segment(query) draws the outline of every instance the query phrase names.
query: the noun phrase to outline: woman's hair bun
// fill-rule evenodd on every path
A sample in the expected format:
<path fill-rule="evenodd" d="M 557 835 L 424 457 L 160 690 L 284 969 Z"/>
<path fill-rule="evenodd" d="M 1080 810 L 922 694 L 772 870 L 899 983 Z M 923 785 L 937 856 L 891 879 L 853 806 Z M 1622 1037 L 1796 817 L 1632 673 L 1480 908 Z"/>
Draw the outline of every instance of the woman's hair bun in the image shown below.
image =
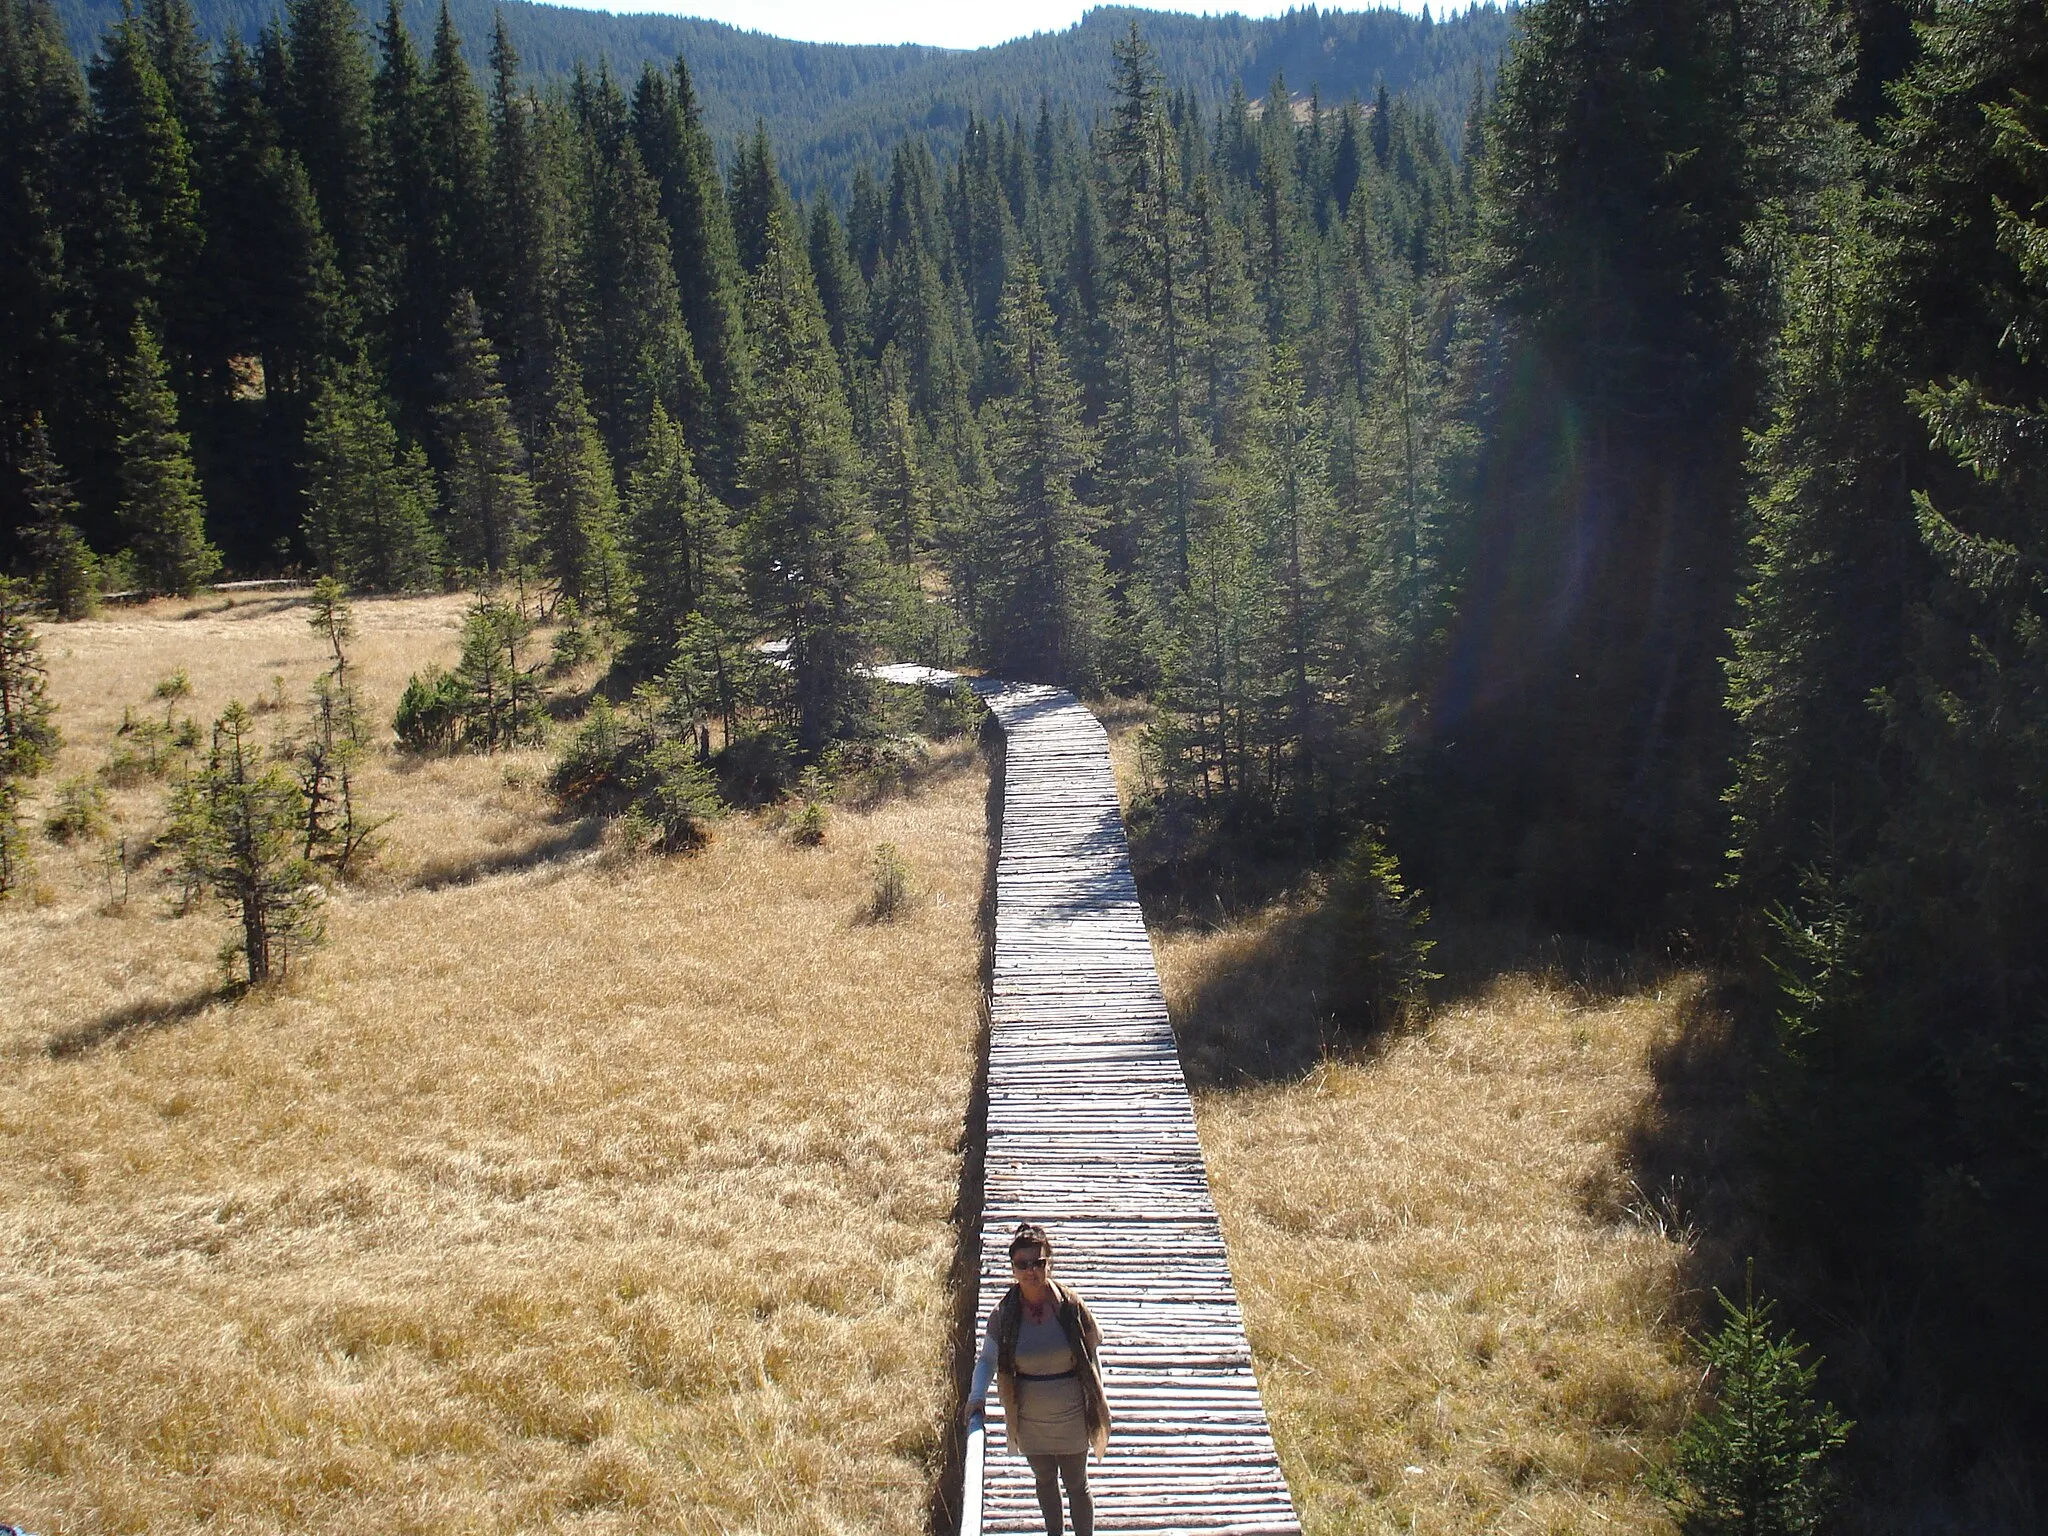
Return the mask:
<path fill-rule="evenodd" d="M 1053 1251 L 1051 1238 L 1043 1227 L 1034 1223 L 1025 1222 L 1019 1224 L 1011 1238 L 1008 1251 L 1013 1257 L 1020 1248 L 1039 1247 L 1049 1261 Z"/>

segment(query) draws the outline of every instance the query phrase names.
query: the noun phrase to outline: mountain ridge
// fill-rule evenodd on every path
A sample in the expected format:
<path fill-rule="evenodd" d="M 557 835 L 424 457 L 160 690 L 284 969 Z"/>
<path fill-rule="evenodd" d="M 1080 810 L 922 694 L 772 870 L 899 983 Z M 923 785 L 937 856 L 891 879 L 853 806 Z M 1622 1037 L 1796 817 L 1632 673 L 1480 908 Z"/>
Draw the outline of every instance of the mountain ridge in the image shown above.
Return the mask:
<path fill-rule="evenodd" d="M 1107 100 L 1111 42 L 1135 20 L 1156 51 L 1168 85 L 1190 88 L 1211 112 L 1238 82 L 1256 99 L 1279 73 L 1296 92 L 1318 87 L 1327 102 L 1370 96 L 1380 83 L 1434 113 L 1453 145 L 1477 72 L 1489 79 L 1512 26 L 1512 10 L 1488 3 L 1441 21 L 1393 10 L 1321 11 L 1311 7 L 1268 19 L 1098 7 L 1069 27 L 970 51 L 919 44 L 842 44 L 793 41 L 700 18 L 649 13 L 620 14 L 517 0 L 450 0 L 450 13 L 474 66 L 482 67 L 495 11 L 502 11 L 528 74 L 540 82 L 566 76 L 578 61 L 636 76 L 643 62 L 686 58 L 711 132 L 726 155 L 758 122 L 767 127 L 793 191 L 843 193 L 856 165 L 878 166 L 898 141 L 922 133 L 942 157 L 957 145 L 970 114 L 1035 118 L 1040 97 L 1085 122 Z M 193 0 L 201 33 L 216 43 L 231 35 L 250 40 L 282 7 L 273 0 Z M 74 48 L 85 57 L 121 11 L 119 0 L 59 0 L 57 11 Z M 405 0 L 405 18 L 417 36 L 430 35 L 439 0 Z"/>

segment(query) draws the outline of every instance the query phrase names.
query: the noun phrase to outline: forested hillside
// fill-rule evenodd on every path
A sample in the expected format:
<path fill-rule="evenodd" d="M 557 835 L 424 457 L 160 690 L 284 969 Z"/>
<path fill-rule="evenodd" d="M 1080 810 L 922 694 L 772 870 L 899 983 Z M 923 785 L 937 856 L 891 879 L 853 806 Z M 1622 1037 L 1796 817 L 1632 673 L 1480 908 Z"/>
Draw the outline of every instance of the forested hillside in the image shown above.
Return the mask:
<path fill-rule="evenodd" d="M 1332 1015 L 1361 1031 L 1399 1017 L 1427 967 L 1423 906 L 1713 965 L 1739 1024 L 1718 1065 L 1755 1121 L 1738 1168 L 1727 1124 L 1668 1131 L 1706 1172 L 1663 1193 L 1675 1223 L 1726 1221 L 1830 1354 L 1870 1524 L 2026 1528 L 2028 1460 L 2048 1439 L 2048 976 L 2048 555 L 2040 339 L 2048 318 L 2048 19 L 2023 0 L 1883 1 L 1542 0 L 1519 11 L 1511 56 L 1448 138 L 1432 101 L 1251 82 L 1251 102 L 1173 72 L 1137 24 L 1100 50 L 1101 119 L 1028 99 L 856 165 L 844 195 L 793 200 L 768 131 L 718 154 L 691 56 L 536 80 L 507 21 L 477 76 L 455 17 L 363 27 L 346 0 L 298 0 L 253 44 L 207 45 L 185 0 L 150 0 L 78 60 L 47 0 L 0 3 L 0 405 L 6 557 L 66 617 L 108 585 L 187 591 L 219 568 L 305 567 L 366 591 L 456 585 L 544 592 L 617 637 L 618 662 L 565 773 L 686 806 L 832 774 L 876 742 L 864 661 L 884 653 L 1148 697 L 1147 793 L 1133 819 L 1168 881 L 1290 860 L 1353 937 L 1328 981 Z M 470 681 L 422 679 L 406 729 L 431 734 Z"/>
<path fill-rule="evenodd" d="M 785 40 L 707 20 L 652 14 L 613 14 L 519 0 L 451 0 L 450 12 L 473 68 L 485 71 L 495 15 L 502 14 L 528 80 L 545 83 L 604 60 L 628 79 L 649 62 L 665 67 L 680 54 L 688 58 L 706 127 L 723 157 L 761 122 L 777 145 L 785 179 L 801 198 L 821 188 L 843 199 L 856 166 L 876 163 L 908 136 L 922 135 L 941 158 L 956 152 L 970 116 L 1035 114 L 1041 97 L 1085 123 L 1107 104 L 1101 58 L 1134 17 L 1141 17 L 1167 77 L 1214 105 L 1241 81 L 1255 97 L 1280 73 L 1300 96 L 1317 89 L 1328 104 L 1370 96 L 1381 83 L 1431 109 L 1454 140 L 1477 71 L 1490 77 L 1509 31 L 1508 15 L 1496 4 L 1479 5 L 1438 24 L 1394 10 L 1292 12 L 1280 18 L 1201 17 L 1097 7 L 1074 26 L 982 50 L 814 44 Z M 200 35 L 217 46 L 233 36 L 252 48 L 276 8 L 266 0 L 201 0 L 193 7 Z M 110 0 L 61 0 L 57 10 L 74 50 L 84 57 L 121 12 Z M 434 0 L 407 0 L 403 14 L 416 34 L 432 32 Z M 365 20 L 374 20 L 375 0 L 364 0 Z"/>

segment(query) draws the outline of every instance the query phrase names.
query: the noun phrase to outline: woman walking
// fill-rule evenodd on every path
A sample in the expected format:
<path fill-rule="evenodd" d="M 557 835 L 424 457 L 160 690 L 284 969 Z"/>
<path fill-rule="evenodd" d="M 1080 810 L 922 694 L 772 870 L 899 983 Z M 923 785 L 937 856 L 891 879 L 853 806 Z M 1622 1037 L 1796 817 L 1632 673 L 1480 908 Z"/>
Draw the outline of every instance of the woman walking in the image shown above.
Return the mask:
<path fill-rule="evenodd" d="M 1008 1246 L 1013 1282 L 990 1314 L 962 1418 L 969 1420 L 983 1409 L 991 1378 L 995 1379 L 1011 1447 L 1028 1458 L 1048 1536 L 1062 1536 L 1061 1482 L 1065 1488 L 1075 1536 L 1093 1536 L 1093 1508 L 1087 1482 L 1087 1453 L 1105 1453 L 1110 1423 L 1099 1367 L 1100 1330 L 1081 1296 L 1052 1277 L 1052 1243 L 1044 1228 L 1028 1223 L 1018 1226 Z"/>

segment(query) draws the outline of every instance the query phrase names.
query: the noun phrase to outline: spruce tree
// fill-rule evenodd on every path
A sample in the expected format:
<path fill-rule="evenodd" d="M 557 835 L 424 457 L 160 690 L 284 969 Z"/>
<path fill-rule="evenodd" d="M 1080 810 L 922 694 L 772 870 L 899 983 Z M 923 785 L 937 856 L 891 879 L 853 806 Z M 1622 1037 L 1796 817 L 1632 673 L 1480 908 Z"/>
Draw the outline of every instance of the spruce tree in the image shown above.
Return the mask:
<path fill-rule="evenodd" d="M 1717 1292 L 1723 1316 L 1721 1328 L 1699 1343 L 1713 1376 L 1713 1405 L 1693 1417 L 1676 1439 L 1671 1467 L 1657 1479 L 1684 1536 L 1805 1536 L 1820 1529 L 1835 1494 L 1826 1460 L 1844 1445 L 1850 1425 L 1816 1395 L 1817 1364 L 1804 1361 L 1805 1345 L 1773 1324 L 1773 1303 L 1756 1300 L 1752 1290 L 1739 1305 Z"/>
<path fill-rule="evenodd" d="M 388 339 L 390 383 L 404 428 L 415 435 L 425 430 L 436 378 L 445 367 L 446 323 L 456 289 L 439 292 L 436 245 L 439 192 L 431 157 L 422 64 L 400 0 L 387 0 L 375 29 L 378 60 L 372 96 L 380 240 L 389 248 L 391 267 L 387 274 L 389 311 L 379 328 Z"/>
<path fill-rule="evenodd" d="M 1115 49 L 1114 97 L 1106 148 L 1110 196 L 1107 221 L 1107 268 L 1112 295 L 1109 313 L 1112 340 L 1104 460 L 1111 467 L 1117 538 L 1124 560 L 1140 569 L 1153 605 L 1165 606 L 1187 587 L 1194 545 L 1219 499 L 1213 443 L 1195 409 L 1189 363 L 1195 314 L 1190 292 L 1188 231 L 1178 147 L 1163 105 L 1154 55 L 1134 23 Z"/>
<path fill-rule="evenodd" d="M 402 447 L 368 369 L 359 363 L 330 377 L 314 401 L 306 435 L 307 507 L 301 531 L 320 568 L 354 590 L 390 592 L 431 588 L 439 578 L 440 550 L 432 519 L 434 500 L 431 475 L 418 446 Z"/>
<path fill-rule="evenodd" d="M 812 209 L 809 227 L 809 251 L 813 274 L 833 342 L 851 376 L 857 360 L 863 360 L 869 350 L 868 325 L 868 295 L 856 265 L 852 261 L 841 225 L 829 202 L 821 198 Z"/>
<path fill-rule="evenodd" d="M 122 402 L 123 426 L 118 445 L 124 496 L 120 509 L 121 521 L 135 555 L 139 577 L 150 590 L 188 596 L 220 570 L 220 554 L 206 539 L 203 503 L 186 433 L 179 429 L 177 403 L 168 383 L 160 346 L 152 332 L 138 320 L 131 333 L 131 354 L 125 374 Z"/>
<path fill-rule="evenodd" d="M 9 297 L 0 307 L 0 442 L 14 443 L 36 413 L 51 417 L 61 433 L 74 407 L 70 391 L 59 384 L 72 373 L 78 346 L 72 261 L 68 261 L 66 237 L 86 116 L 84 81 L 49 0 L 8 0 L 0 5 L 0 291 Z M 27 514 L 9 477 L 0 477 L 0 526 L 19 526 Z"/>
<path fill-rule="evenodd" d="M 704 607 L 715 608 L 720 622 L 730 621 L 738 583 L 736 542 L 729 513 L 700 481 L 679 428 L 657 404 L 647 430 L 647 450 L 631 476 L 625 537 L 633 598 L 623 626 L 627 640 L 621 659 L 627 674 L 641 678 L 659 673 L 673 658 L 690 617 Z"/>
<path fill-rule="evenodd" d="M 489 152 L 485 101 L 467 61 L 445 0 L 439 8 L 428 67 L 422 85 L 421 103 L 428 160 L 436 196 L 432 232 L 436 285 L 444 305 L 459 290 L 479 291 L 488 276 L 484 250 L 489 174 Z"/>
<path fill-rule="evenodd" d="M 1520 42 L 1502 72 L 1483 179 L 1483 278 L 1516 332 L 1492 455 L 1499 491 L 1480 500 L 1485 524 L 1474 534 L 1504 595 L 1477 608 L 1471 644 L 1508 659 L 1515 678 L 1463 739 L 1468 761 L 1493 763 L 1499 778 L 1483 795 L 1541 823 L 1512 834 L 1520 847 L 1571 850 L 1573 865 L 1536 878 L 1545 919 L 1628 931 L 1654 912 L 1685 921 L 1716 868 L 1729 741 L 1721 711 L 1723 638 L 1734 611 L 1744 430 L 1759 399 L 1767 306 L 1759 302 L 1745 236 L 1773 206 L 1800 218 L 1810 160 L 1833 154 L 1830 140 L 1801 131 L 1764 145 L 1744 123 L 1758 91 L 1784 91 L 1781 125 L 1827 118 L 1834 86 L 1827 72 L 1786 71 L 1750 48 L 1773 9 L 1796 9 L 1816 27 L 1826 23 L 1818 5 L 1585 3 L 1529 7 Z M 1438 215 L 1414 209 L 1405 256 L 1426 254 Z M 1390 151 L 1428 149 L 1397 109 Z"/>
<path fill-rule="evenodd" d="M 573 370 L 564 370 L 557 378 L 532 465 L 538 554 L 562 597 L 614 623 L 624 616 L 626 576 L 622 553 L 618 496 L 611 464 Z"/>
<path fill-rule="evenodd" d="M 98 561 L 77 528 L 78 502 L 54 455 L 43 420 L 39 414 L 32 418 L 23 467 L 26 499 L 31 515 L 27 533 L 43 602 L 58 619 L 75 620 L 89 616 L 97 604 Z"/>
<path fill-rule="evenodd" d="M 870 686 L 861 668 L 867 658 L 877 576 L 875 541 L 861 504 L 859 460 L 837 359 L 811 277 L 805 242 L 778 185 L 768 221 L 766 251 L 749 284 L 749 325 L 758 361 L 757 415 L 744 481 L 753 498 L 747 529 L 747 558 L 756 607 L 765 626 L 789 641 L 795 733 L 801 750 L 816 755 L 831 742 L 858 733 L 866 724 Z"/>
<path fill-rule="evenodd" d="M 0 901 L 25 888 L 32 871 L 29 845 L 18 814 L 24 785 L 47 768 L 61 743 L 46 690 L 46 670 L 40 656 L 40 642 L 31 624 L 30 590 L 26 584 L 0 575 Z"/>
<path fill-rule="evenodd" d="M 1090 538 L 1100 519 L 1076 495 L 1075 480 L 1087 469 L 1091 444 L 1081 423 L 1079 394 L 1069 375 L 1034 265 L 1020 260 L 1003 295 L 996 340 L 1000 390 L 986 407 L 988 449 L 996 487 L 991 578 L 997 589 L 985 603 L 980 648 L 992 667 L 1003 676 L 1044 680 L 1084 689 L 1099 681 L 1101 632 L 1106 616 L 1101 554 Z"/>
<path fill-rule="evenodd" d="M 32 626 L 32 592 L 27 583 L 0 576 L 0 778 L 18 782 L 36 777 L 51 764 L 62 740 L 52 718 L 55 709 L 47 694 L 47 670 L 41 658 L 40 641 Z"/>
<path fill-rule="evenodd" d="M 1249 283 L 1244 272 L 1241 238 L 1205 173 L 1198 173 L 1189 195 L 1192 331 L 1189 365 L 1195 377 L 1198 407 L 1203 425 L 1218 448 L 1229 452 L 1240 444 L 1244 414 L 1256 382 L 1263 351 Z"/>
<path fill-rule="evenodd" d="M 1266 756 L 1261 731 L 1266 687 L 1264 643 L 1273 626 L 1273 593 L 1260 536 L 1239 496 L 1220 497 L 1213 515 L 1191 543 L 1188 580 L 1167 612 L 1157 695 L 1162 766 L 1169 788 L 1237 810 L 1271 785 L 1256 775 Z"/>
<path fill-rule="evenodd" d="M 701 442 L 707 430 L 704 382 L 685 326 L 670 255 L 670 234 L 660 209 L 660 190 L 643 166 L 623 96 L 602 65 L 594 78 L 580 74 L 572 90 L 581 138 L 582 184 L 578 190 L 582 228 L 579 275 L 586 315 L 579 354 L 590 404 L 614 461 L 628 462 L 639 454 L 639 437 L 657 400 Z"/>
<path fill-rule="evenodd" d="M 742 270 L 714 145 L 702 124 L 701 109 L 684 59 L 676 58 L 672 79 L 649 66 L 636 89 L 633 110 L 634 131 L 644 166 L 660 188 L 661 210 L 670 232 L 670 253 L 683 315 L 708 396 L 710 414 L 698 452 L 704 471 L 720 497 L 731 498 L 744 445 L 753 370 L 742 299 Z"/>
<path fill-rule="evenodd" d="M 764 125 L 757 125 L 755 134 L 745 141 L 733 165 L 728 196 L 737 254 L 743 273 L 758 274 L 768 258 L 773 217 L 788 201 Z"/>
<path fill-rule="evenodd" d="M 328 648 L 334 664 L 315 682 L 306 731 L 290 744 L 290 763 L 303 800 L 303 859 L 323 863 L 344 880 L 357 871 L 372 851 L 372 840 L 379 824 L 366 814 L 357 797 L 356 776 L 368 748 L 368 730 L 357 691 L 349 681 L 347 647 L 356 635 L 352 608 L 342 584 L 328 576 L 315 583 L 309 602 L 308 626 Z"/>
<path fill-rule="evenodd" d="M 198 148 L 204 144 L 214 123 L 214 102 L 207 46 L 200 34 L 197 18 L 188 0 L 144 0 L 140 13 L 144 36 L 153 62 L 166 87 L 174 111 L 188 141 Z"/>
<path fill-rule="evenodd" d="M 522 429 L 531 430 L 568 323 L 573 291 L 567 175 L 562 174 L 559 126 L 532 89 L 520 83 L 521 62 L 501 14 L 495 19 L 488 100 L 488 192 L 480 229 L 485 286 L 477 294 L 487 332 L 497 340 Z"/>
<path fill-rule="evenodd" d="M 372 60 L 359 17 L 349 0 L 287 0 L 281 62 L 286 64 L 277 107 L 287 146 L 303 165 L 322 227 L 332 240 L 342 281 L 365 320 L 381 317 L 389 304 L 390 243 L 378 213 Z"/>
<path fill-rule="evenodd" d="M 1318 776 L 1331 770 L 1332 722 L 1326 717 L 1333 657 L 1332 602 L 1341 559 L 1328 474 L 1328 446 L 1319 411 L 1309 397 L 1293 347 L 1278 347 L 1252 416 L 1243 487 L 1253 520 L 1263 532 L 1262 575 L 1270 584 L 1269 628 L 1261 638 L 1266 719 L 1260 734 L 1286 783 L 1273 785 L 1277 795 L 1291 792 L 1299 816 L 1312 817 Z"/>
<path fill-rule="evenodd" d="M 372 63 L 357 11 L 350 0 L 286 0 L 286 36 L 275 53 L 283 68 L 276 105 L 287 148 L 304 168 L 324 232 L 334 244 L 338 269 L 347 291 L 366 323 L 380 319 L 388 311 L 391 253 L 377 195 Z"/>
<path fill-rule="evenodd" d="M 305 812 L 303 795 L 286 767 L 266 763 L 267 753 L 255 738 L 254 719 L 245 707 L 235 701 L 215 723 L 206 764 L 179 785 L 174 796 L 170 842 L 177 851 L 182 877 L 194 888 L 212 893 L 238 919 L 239 935 L 223 954 L 241 960 L 245 980 L 252 986 L 287 973 L 291 957 L 318 943 L 323 934 L 321 895 L 301 846 Z"/>
<path fill-rule="evenodd" d="M 202 272 L 210 344 L 205 350 L 216 394 L 234 394 L 231 359 L 255 358 L 260 366 L 263 398 L 299 402 L 307 398 L 329 367 L 343 363 L 361 343 L 359 318 L 343 287 L 334 244 L 327 236 L 302 162 L 284 146 L 274 109 L 266 99 L 258 61 L 231 38 L 220 63 L 216 84 L 217 120 L 203 200 L 207 218 L 207 253 Z M 279 412 L 283 419 L 265 422 L 264 454 L 291 455 L 278 441 L 295 427 L 294 412 Z"/>
<path fill-rule="evenodd" d="M 878 528 L 896 564 L 907 572 L 928 543 L 932 532 L 931 490 L 916 425 L 913 420 L 900 351 L 893 345 L 885 349 L 873 388 L 875 401 L 871 421 L 874 501 Z"/>
<path fill-rule="evenodd" d="M 481 329 L 481 318 L 473 297 L 460 294 L 450 321 L 451 369 L 442 381 L 443 399 L 437 411 L 444 461 L 443 482 L 450 555 L 460 567 L 493 578 L 525 558 L 533 521 L 533 494 L 525 469 L 525 452 L 513 427 L 497 356 Z"/>
<path fill-rule="evenodd" d="M 160 336 L 172 330 L 172 357 L 181 363 L 190 350 L 189 330 L 195 318 L 194 285 L 204 241 L 194 154 L 162 76 L 158 73 L 141 19 L 130 14 L 112 28 L 89 72 L 93 109 L 88 140 L 92 191 L 89 298 L 97 348 L 108 360 L 119 355 L 133 325 L 145 322 Z"/>

